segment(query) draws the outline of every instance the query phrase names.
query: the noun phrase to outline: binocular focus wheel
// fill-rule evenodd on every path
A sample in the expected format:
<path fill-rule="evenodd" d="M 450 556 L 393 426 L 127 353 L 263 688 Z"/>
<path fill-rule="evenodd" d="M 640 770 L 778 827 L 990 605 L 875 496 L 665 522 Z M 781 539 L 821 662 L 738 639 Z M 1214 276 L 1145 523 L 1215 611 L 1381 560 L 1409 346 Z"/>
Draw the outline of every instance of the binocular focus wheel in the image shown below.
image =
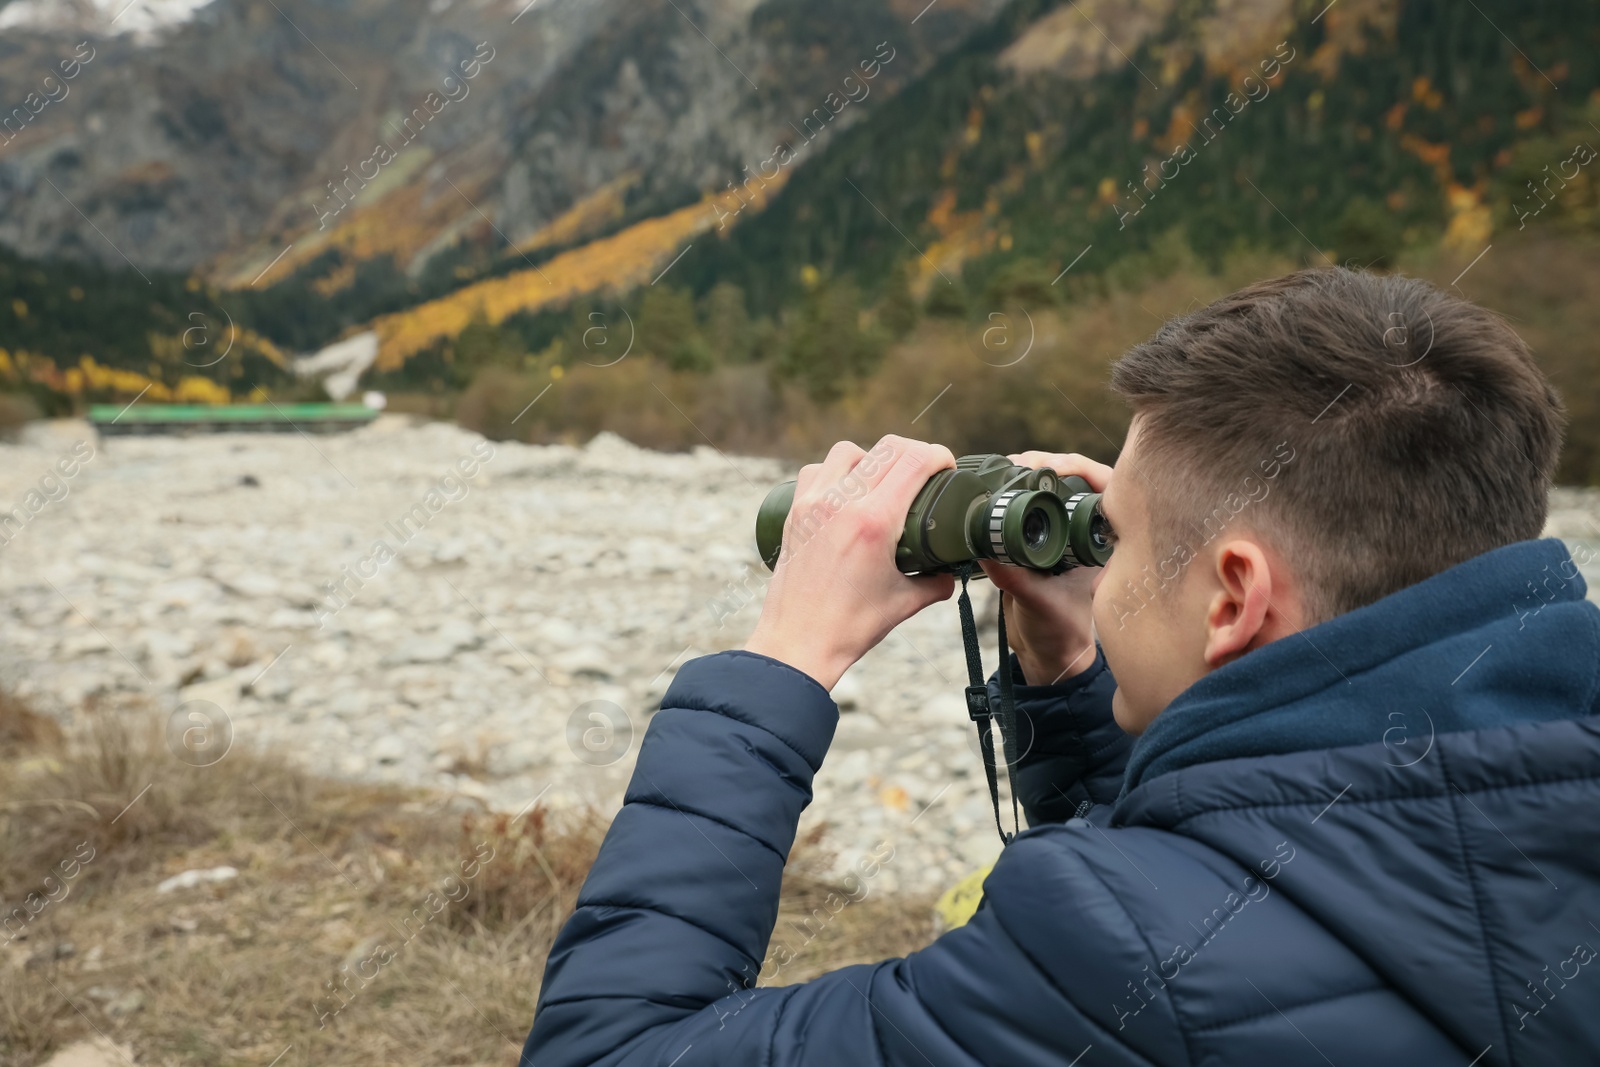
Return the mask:
<path fill-rule="evenodd" d="M 992 501 L 989 519 L 989 532 L 990 546 L 994 559 L 1005 564 L 1014 564 L 1014 561 L 1005 553 L 1003 538 L 1003 520 L 1010 501 L 1020 494 L 1023 490 L 1009 490 L 995 496 Z"/>

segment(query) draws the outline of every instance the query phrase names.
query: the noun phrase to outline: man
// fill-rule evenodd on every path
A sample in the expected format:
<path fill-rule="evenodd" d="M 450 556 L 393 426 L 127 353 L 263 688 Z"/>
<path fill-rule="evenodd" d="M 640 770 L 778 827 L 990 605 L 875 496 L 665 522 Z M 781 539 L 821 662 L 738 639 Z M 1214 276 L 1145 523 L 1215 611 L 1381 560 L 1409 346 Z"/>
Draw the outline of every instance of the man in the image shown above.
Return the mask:
<path fill-rule="evenodd" d="M 644 739 L 626 801 L 550 958 L 525 1063 L 564 1065 L 1115 1064 L 1559 1065 L 1600 1061 L 1600 616 L 1562 543 L 1539 539 L 1562 427 L 1561 407 L 1516 334 L 1496 316 L 1412 279 L 1312 270 L 1248 288 L 1167 325 L 1116 364 L 1111 382 L 1135 414 L 1114 471 L 1076 456 L 1025 455 L 1101 486 L 1117 546 L 1105 570 L 1050 577 L 986 566 L 1006 593 L 1025 756 L 1017 784 L 1032 827 L 1001 852 L 973 921 L 907 958 L 842 969 L 800 986 L 754 989 L 776 913 L 782 866 L 837 720 L 827 689 L 896 624 L 953 592 L 951 578 L 901 576 L 891 554 L 917 488 L 954 458 L 942 447 L 888 437 L 894 459 L 864 466 L 862 449 L 843 443 L 800 474 L 793 514 L 803 514 L 853 471 L 870 486 L 779 563 L 749 646 L 685 664 Z"/>

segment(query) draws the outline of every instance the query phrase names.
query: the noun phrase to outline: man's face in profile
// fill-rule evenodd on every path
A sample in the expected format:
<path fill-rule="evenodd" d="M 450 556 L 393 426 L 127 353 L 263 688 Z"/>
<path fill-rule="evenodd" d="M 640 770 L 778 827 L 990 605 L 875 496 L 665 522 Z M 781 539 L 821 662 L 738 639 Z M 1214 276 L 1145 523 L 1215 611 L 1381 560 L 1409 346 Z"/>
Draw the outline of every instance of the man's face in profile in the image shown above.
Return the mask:
<path fill-rule="evenodd" d="M 1115 549 L 1095 584 L 1093 612 L 1095 631 L 1117 685 L 1112 707 L 1117 723 L 1128 733 L 1141 734 L 1168 703 L 1207 671 L 1204 659 L 1206 602 L 1203 585 L 1191 572 L 1204 566 L 1204 553 L 1182 568 L 1175 578 L 1168 578 L 1183 557 L 1176 545 L 1157 544 L 1151 526 L 1150 495 L 1156 488 L 1139 465 L 1140 420 L 1135 418 L 1102 499 L 1102 510 L 1115 536 Z"/>

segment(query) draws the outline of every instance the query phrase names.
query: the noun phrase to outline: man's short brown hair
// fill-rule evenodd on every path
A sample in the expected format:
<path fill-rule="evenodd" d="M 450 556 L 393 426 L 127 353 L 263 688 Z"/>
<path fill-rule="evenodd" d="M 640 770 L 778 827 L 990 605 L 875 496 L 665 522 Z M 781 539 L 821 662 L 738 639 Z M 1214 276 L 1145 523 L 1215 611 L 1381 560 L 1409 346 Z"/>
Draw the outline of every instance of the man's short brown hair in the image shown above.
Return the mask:
<path fill-rule="evenodd" d="M 1561 403 L 1523 342 L 1502 317 L 1417 279 L 1342 269 L 1318 269 L 1255 284 L 1171 321 L 1115 363 L 1110 384 L 1140 419 L 1139 457 L 1158 543 L 1208 540 L 1199 523 L 1251 473 L 1257 476 L 1286 442 L 1294 457 L 1238 519 L 1268 538 L 1303 577 L 1314 622 L 1360 607 L 1495 547 L 1540 536 L 1565 421 Z"/>

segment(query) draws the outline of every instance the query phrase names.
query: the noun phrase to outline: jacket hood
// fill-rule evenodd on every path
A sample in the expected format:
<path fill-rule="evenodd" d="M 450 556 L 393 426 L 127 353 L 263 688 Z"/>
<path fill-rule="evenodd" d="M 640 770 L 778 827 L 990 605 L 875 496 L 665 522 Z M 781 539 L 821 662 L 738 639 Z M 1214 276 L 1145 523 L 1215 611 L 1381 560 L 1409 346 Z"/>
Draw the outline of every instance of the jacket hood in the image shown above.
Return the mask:
<path fill-rule="evenodd" d="M 1584 600 L 1585 585 L 1561 542 L 1543 539 L 1494 550 L 1354 612 L 1259 649 L 1201 679 L 1159 716 L 1133 750 L 1113 823 L 1162 827 L 1201 841 L 1250 868 L 1285 841 L 1296 856 L 1277 873 L 1271 887 L 1344 942 L 1464 1049 L 1488 1063 L 1549 1062 L 1552 1051 L 1600 1047 L 1600 1021 L 1589 1008 L 1600 996 L 1600 782 L 1600 609 Z"/>

